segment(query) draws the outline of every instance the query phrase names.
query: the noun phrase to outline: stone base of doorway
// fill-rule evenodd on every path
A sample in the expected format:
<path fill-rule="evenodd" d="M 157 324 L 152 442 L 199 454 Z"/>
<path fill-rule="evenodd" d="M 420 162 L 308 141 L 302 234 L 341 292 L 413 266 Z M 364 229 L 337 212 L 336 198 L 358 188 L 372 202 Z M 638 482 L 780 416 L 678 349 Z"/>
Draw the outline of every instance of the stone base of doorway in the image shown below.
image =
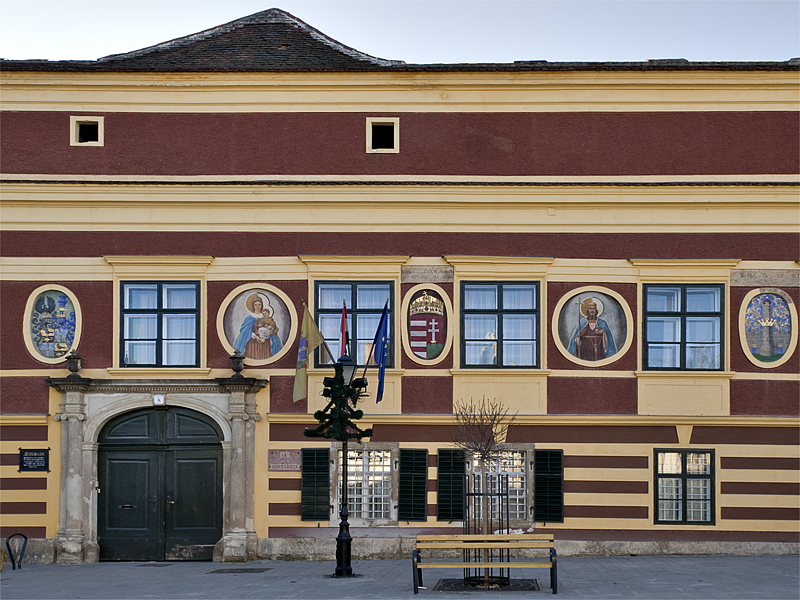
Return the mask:
<path fill-rule="evenodd" d="M 487 589 L 490 591 L 504 592 L 541 591 L 540 585 L 537 579 L 511 579 L 510 585 L 492 585 Z M 465 584 L 463 579 L 440 579 L 433 588 L 433 591 L 448 592 L 462 592 L 483 591 L 481 586 Z"/>
<path fill-rule="evenodd" d="M 741 542 L 715 541 L 711 542 L 693 541 L 689 542 L 671 541 L 606 541 L 556 540 L 556 547 L 559 556 L 693 555 L 725 554 L 732 555 L 800 555 L 800 542 Z M 336 539 L 332 538 L 259 538 L 257 557 L 261 560 L 335 560 Z M 415 537 L 402 538 L 354 538 L 352 542 L 352 560 L 393 559 L 406 559 L 410 557 L 415 545 Z M 532 551 L 528 556 L 539 556 L 536 551 Z M 521 552 L 518 556 L 523 559 L 526 555 Z"/>

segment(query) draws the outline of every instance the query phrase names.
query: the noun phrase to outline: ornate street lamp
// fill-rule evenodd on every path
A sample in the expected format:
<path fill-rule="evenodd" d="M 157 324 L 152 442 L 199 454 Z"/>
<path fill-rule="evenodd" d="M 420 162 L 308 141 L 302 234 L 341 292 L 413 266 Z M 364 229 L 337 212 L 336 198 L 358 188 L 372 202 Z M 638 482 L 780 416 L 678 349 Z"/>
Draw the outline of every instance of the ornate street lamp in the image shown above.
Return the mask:
<path fill-rule="evenodd" d="M 356 368 L 354 361 L 344 354 L 334 366 L 335 374 L 333 378 L 323 378 L 324 388 L 322 395 L 330 400 L 325 408 L 314 413 L 314 417 L 321 424 L 313 430 L 306 429 L 303 434 L 308 437 L 331 439 L 342 442 L 342 485 L 339 533 L 337 537 L 336 559 L 337 563 L 333 577 L 352 577 L 351 554 L 352 537 L 349 532 L 348 487 L 348 440 L 355 439 L 360 443 L 362 438 L 372 436 L 372 429 L 361 430 L 354 422 L 363 418 L 363 411 L 356 408 L 357 400 L 368 384 L 365 378 L 354 379 Z"/>

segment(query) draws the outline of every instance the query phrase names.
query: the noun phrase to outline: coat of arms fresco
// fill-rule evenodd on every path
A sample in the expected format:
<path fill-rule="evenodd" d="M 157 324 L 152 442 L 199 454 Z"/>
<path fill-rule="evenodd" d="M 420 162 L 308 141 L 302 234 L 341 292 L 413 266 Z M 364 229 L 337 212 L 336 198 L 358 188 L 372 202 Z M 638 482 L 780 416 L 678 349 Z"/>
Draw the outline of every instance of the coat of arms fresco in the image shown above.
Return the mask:
<path fill-rule="evenodd" d="M 409 304 L 408 315 L 408 328 L 409 344 L 413 353 L 420 358 L 428 360 L 437 359 L 444 349 L 447 330 L 445 303 L 437 292 L 433 290 L 420 290 L 412 298 Z"/>
<path fill-rule="evenodd" d="M 34 348 L 43 358 L 58 358 L 66 355 L 72 346 L 75 336 L 77 320 L 74 304 L 68 295 L 58 290 L 48 290 L 39 294 L 34 301 L 29 322 L 31 340 Z"/>
<path fill-rule="evenodd" d="M 792 337 L 792 322 L 789 305 L 782 293 L 777 291 L 756 294 L 750 301 L 745 309 L 744 330 L 747 343 L 747 348 L 756 360 L 767 363 L 778 361 L 787 353 Z"/>

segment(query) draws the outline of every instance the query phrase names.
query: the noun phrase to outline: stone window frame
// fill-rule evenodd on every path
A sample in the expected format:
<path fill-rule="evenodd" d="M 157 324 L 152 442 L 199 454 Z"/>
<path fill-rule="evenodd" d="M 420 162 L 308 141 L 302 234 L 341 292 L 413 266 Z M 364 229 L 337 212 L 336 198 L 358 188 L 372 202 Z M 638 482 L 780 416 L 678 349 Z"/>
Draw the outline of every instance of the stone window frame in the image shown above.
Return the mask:
<path fill-rule="evenodd" d="M 654 448 L 653 473 L 653 523 L 661 525 L 691 525 L 712 526 L 716 525 L 716 463 L 716 454 L 714 449 L 702 448 Z M 682 516 L 681 520 L 663 520 L 659 518 L 659 501 L 661 500 L 659 483 L 660 479 L 681 478 L 681 486 Z M 689 520 L 687 506 L 687 481 L 694 479 L 709 479 L 709 520 L 703 521 Z M 702 454 L 709 454 L 709 473 L 693 475 L 686 472 L 686 458 L 689 453 Z M 659 464 L 658 459 L 660 453 L 681 453 L 681 473 L 659 473 Z"/>
<path fill-rule="evenodd" d="M 366 154 L 387 154 L 400 152 L 400 146 L 399 117 L 366 117 Z M 373 125 L 390 125 L 393 127 L 394 139 L 393 148 L 372 148 L 373 136 Z"/>
<path fill-rule="evenodd" d="M 81 146 L 100 147 L 104 146 L 104 116 L 78 116 L 70 115 L 70 146 Z M 98 128 L 98 141 L 81 142 L 79 136 L 80 125 L 84 124 L 97 124 Z"/>

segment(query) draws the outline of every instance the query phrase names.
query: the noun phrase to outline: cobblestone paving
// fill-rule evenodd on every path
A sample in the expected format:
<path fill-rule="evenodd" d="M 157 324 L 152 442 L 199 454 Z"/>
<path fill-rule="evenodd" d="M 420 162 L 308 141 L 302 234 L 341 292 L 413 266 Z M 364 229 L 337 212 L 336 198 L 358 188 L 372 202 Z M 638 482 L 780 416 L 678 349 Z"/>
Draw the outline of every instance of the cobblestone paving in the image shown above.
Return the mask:
<path fill-rule="evenodd" d="M 200 563 L 105 563 L 86 565 L 23 565 L 22 570 L 12 571 L 8 563 L 0 576 L 0 596 L 4 600 L 27 599 L 31 600 L 106 599 L 124 600 L 169 599 L 225 600 L 230 599 L 301 599 L 316 600 L 413 598 L 410 560 L 355 561 L 352 568 L 360 576 L 350 579 L 330 578 L 335 566 L 333 562 L 264 561 L 241 564 Z M 713 556 L 565 557 L 559 558 L 559 599 L 734 599 L 797 600 L 800 596 L 800 558 L 796 556 Z M 542 591 L 500 591 L 442 592 L 432 590 L 438 580 L 460 577 L 460 570 L 443 570 L 425 574 L 426 590 L 421 590 L 416 600 L 498 596 L 503 599 L 532 598 L 551 595 L 549 573 L 545 570 L 536 574 Z M 221 569 L 257 569 L 261 572 L 231 573 L 212 573 Z M 518 570 L 516 578 L 530 577 L 529 573 Z M 146 568 L 158 564 L 168 565 L 160 568 Z"/>

